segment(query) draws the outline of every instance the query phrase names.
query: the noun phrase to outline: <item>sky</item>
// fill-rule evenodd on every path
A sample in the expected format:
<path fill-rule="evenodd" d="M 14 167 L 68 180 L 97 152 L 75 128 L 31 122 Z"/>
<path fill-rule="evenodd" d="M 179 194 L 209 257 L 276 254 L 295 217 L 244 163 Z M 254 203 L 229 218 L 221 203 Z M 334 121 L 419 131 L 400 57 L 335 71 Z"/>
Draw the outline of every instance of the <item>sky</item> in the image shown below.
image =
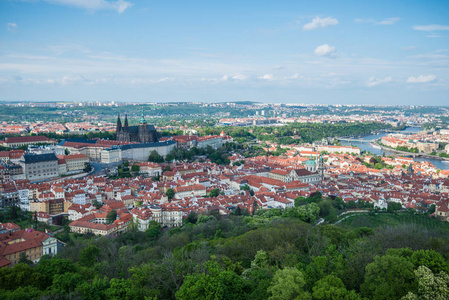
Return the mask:
<path fill-rule="evenodd" d="M 449 1 L 443 0 L 310 1 L 234 0 L 221 1 L 151 0 L 0 0 L 0 101 L 103 101 L 148 102 L 197 101 L 209 102 L 250 101 L 270 103 L 366 104 L 399 105 L 449 105 Z"/>

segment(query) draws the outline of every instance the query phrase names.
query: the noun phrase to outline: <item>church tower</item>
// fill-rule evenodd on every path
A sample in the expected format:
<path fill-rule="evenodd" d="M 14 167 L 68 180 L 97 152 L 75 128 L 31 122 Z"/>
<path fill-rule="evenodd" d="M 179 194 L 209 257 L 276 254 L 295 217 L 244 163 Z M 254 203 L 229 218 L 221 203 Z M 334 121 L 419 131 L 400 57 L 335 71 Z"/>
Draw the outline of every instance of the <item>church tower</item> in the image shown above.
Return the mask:
<path fill-rule="evenodd" d="M 318 168 L 320 175 L 320 181 L 323 181 L 324 179 L 324 171 L 325 169 L 323 156 L 321 154 L 319 160 Z"/>
<path fill-rule="evenodd" d="M 150 141 L 150 135 L 149 135 L 147 123 L 144 117 L 144 113 L 142 110 L 141 118 L 140 116 L 138 127 L 139 142 L 142 143 L 149 143 Z"/>
<path fill-rule="evenodd" d="M 118 114 L 117 124 L 116 131 L 117 137 L 118 135 L 121 131 L 122 130 L 122 126 L 120 118 L 120 115 Z"/>
<path fill-rule="evenodd" d="M 130 142 L 130 132 L 128 123 L 127 114 L 125 114 L 125 118 L 124 125 L 122 129 L 123 135 L 123 140 L 121 141 Z"/>

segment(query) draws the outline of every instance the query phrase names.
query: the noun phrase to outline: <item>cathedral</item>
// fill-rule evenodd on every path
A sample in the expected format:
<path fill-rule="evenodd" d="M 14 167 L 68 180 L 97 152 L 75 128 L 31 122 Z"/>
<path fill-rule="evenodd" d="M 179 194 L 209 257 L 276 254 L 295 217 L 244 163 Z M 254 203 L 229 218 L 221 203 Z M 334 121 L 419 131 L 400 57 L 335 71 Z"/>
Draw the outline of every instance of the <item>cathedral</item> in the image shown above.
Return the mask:
<path fill-rule="evenodd" d="M 159 134 L 156 130 L 153 125 L 148 125 L 146 121 L 143 112 L 139 120 L 139 124 L 136 126 L 128 126 L 128 120 L 126 114 L 125 117 L 124 124 L 121 123 L 120 115 L 118 115 L 116 131 L 116 140 L 126 142 L 134 142 L 145 143 L 158 142 L 159 138 Z"/>

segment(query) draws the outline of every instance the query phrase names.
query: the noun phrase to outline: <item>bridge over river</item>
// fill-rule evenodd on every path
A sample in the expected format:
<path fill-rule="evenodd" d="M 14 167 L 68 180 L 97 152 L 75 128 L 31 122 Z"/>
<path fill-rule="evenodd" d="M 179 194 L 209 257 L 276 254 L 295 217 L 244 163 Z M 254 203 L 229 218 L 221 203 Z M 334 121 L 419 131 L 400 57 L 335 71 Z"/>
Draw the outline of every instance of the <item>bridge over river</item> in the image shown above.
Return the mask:
<path fill-rule="evenodd" d="M 374 140 L 359 139 L 355 138 L 338 138 L 339 141 L 342 141 L 350 143 L 352 142 L 367 143 L 372 143 L 376 141 Z"/>
<path fill-rule="evenodd" d="M 338 138 L 339 141 L 343 141 L 349 143 L 353 142 L 371 144 L 372 146 L 380 148 L 387 151 L 406 156 L 417 157 L 430 158 L 444 160 L 440 158 L 428 154 L 431 152 L 414 153 L 410 152 L 402 151 L 388 147 L 381 145 L 376 142 L 378 141 L 374 139 L 372 140 L 356 138 L 351 138 L 341 137 L 343 138 Z"/>

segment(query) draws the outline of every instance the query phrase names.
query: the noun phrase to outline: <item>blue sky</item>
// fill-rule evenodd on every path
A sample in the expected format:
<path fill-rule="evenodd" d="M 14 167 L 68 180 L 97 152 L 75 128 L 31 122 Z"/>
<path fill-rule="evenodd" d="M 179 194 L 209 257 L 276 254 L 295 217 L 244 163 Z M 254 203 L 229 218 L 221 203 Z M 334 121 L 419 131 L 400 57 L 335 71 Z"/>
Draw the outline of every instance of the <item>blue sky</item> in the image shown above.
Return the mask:
<path fill-rule="evenodd" d="M 138 102 L 203 101 L 207 102 L 248 100 L 273 103 L 375 104 L 408 105 L 449 105 L 449 1 L 394 1 L 264 1 L 222 1 L 84 0 L 0 0 L 0 100 L 73 101 L 125 101 Z"/>

